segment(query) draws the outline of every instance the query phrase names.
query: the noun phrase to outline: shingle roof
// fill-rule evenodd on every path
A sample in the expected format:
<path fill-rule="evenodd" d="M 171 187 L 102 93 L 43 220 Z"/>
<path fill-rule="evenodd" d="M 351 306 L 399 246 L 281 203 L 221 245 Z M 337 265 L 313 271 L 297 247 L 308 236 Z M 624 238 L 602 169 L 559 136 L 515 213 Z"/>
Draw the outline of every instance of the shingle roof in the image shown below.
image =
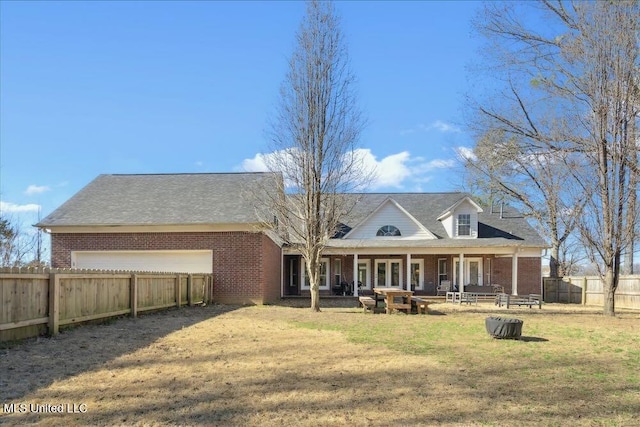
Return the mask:
<path fill-rule="evenodd" d="M 37 224 L 41 227 L 68 226 L 210 224 L 256 223 L 255 208 L 251 197 L 240 197 L 251 187 L 256 188 L 259 182 L 268 179 L 275 179 L 275 175 L 268 173 L 207 173 L 205 174 L 162 174 L 100 175 L 66 202 Z"/>
<path fill-rule="evenodd" d="M 61 206 L 42 220 L 36 226 L 45 227 L 68 226 L 106 226 L 228 224 L 249 224 L 257 222 L 254 199 L 249 189 L 279 188 L 275 185 L 265 185 L 263 180 L 276 180 L 278 176 L 271 173 L 208 173 L 204 174 L 160 174 L 100 175 Z M 438 217 L 462 198 L 468 197 L 468 193 L 454 192 L 450 193 L 367 193 L 351 194 L 346 197 L 358 198 L 358 202 L 345 222 L 346 230 L 356 226 L 388 198 L 392 198 L 439 239 L 422 242 L 424 246 L 460 245 L 460 239 L 450 239 Z M 507 206 L 502 209 L 502 215 L 486 207 L 479 215 L 479 239 L 465 239 L 465 246 L 487 246 L 510 245 L 545 247 L 546 243 L 540 236 L 516 210 Z M 358 245 L 355 240 L 332 239 L 330 246 Z M 395 241 L 386 240 L 379 244 L 414 245 L 420 242 L 414 240 L 404 243 L 402 239 Z M 366 239 L 367 245 L 373 245 L 375 239 Z"/>
<path fill-rule="evenodd" d="M 356 204 L 345 225 L 349 228 L 356 226 L 384 201 L 388 198 L 393 199 L 430 231 L 438 237 L 436 241 L 425 242 L 426 245 L 443 245 L 445 240 L 450 240 L 452 244 L 460 245 L 460 240 L 449 238 L 441 221 L 436 220 L 440 215 L 461 199 L 470 195 L 463 192 L 449 192 L 447 193 L 368 193 L 354 194 L 360 201 Z M 482 245 L 494 245 L 507 244 L 546 247 L 547 243 L 519 212 L 510 206 L 503 206 L 501 215 L 498 208 L 493 210 L 489 207 L 483 207 L 483 211 L 478 214 L 479 227 L 478 234 L 478 239 L 465 239 L 465 246 Z M 334 241 L 331 245 L 342 245 Z"/>

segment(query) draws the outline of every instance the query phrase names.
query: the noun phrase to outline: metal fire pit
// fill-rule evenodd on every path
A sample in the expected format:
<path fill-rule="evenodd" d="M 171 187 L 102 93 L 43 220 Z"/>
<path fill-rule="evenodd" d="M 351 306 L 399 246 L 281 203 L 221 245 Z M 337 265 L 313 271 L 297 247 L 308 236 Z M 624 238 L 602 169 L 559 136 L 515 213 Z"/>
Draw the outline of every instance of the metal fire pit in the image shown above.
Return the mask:
<path fill-rule="evenodd" d="M 492 337 L 500 339 L 519 339 L 522 332 L 523 321 L 518 319 L 495 317 L 489 317 L 485 319 L 485 324 L 487 331 Z"/>

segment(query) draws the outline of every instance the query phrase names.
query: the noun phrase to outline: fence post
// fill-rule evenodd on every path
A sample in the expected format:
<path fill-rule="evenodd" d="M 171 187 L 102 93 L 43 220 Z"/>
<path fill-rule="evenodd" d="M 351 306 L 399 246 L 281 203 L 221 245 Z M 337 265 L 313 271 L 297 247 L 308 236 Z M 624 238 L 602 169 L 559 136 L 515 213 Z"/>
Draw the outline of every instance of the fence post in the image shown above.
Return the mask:
<path fill-rule="evenodd" d="M 188 306 L 192 306 L 193 304 L 192 291 L 193 277 L 192 273 L 187 276 L 187 298 Z"/>
<path fill-rule="evenodd" d="M 207 278 L 206 293 L 207 303 L 210 304 L 213 302 L 213 291 L 214 293 L 213 275 L 208 275 Z"/>
<path fill-rule="evenodd" d="M 181 278 L 182 276 L 178 274 L 176 277 L 175 295 L 176 301 L 176 305 L 179 309 L 180 308 L 181 304 Z"/>
<path fill-rule="evenodd" d="M 60 282 L 57 273 L 49 273 L 49 311 L 48 330 L 48 334 L 51 336 L 57 335 L 59 332 L 59 319 L 60 287 Z"/>
<path fill-rule="evenodd" d="M 138 303 L 137 299 L 137 275 L 135 274 L 131 274 L 130 283 L 130 305 L 131 311 L 130 313 L 131 317 L 136 318 L 137 316 L 137 307 Z"/>
<path fill-rule="evenodd" d="M 587 283 L 588 283 L 586 275 L 583 279 L 582 296 L 582 305 L 586 305 Z"/>

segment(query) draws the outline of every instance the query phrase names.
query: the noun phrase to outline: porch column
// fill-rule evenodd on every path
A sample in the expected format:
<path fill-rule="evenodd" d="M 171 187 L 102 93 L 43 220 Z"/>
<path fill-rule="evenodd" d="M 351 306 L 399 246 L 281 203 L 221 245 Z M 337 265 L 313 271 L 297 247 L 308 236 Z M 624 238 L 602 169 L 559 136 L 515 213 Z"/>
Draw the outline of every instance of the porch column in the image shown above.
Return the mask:
<path fill-rule="evenodd" d="M 459 259 L 458 280 L 458 292 L 463 292 L 464 290 L 464 254 L 460 252 Z"/>
<path fill-rule="evenodd" d="M 359 296 L 358 281 L 358 254 L 354 252 L 353 257 L 353 287 L 354 285 L 353 294 L 356 298 L 357 297 Z"/>
<path fill-rule="evenodd" d="M 518 295 L 517 283 L 518 263 L 518 253 L 516 248 L 516 252 L 512 255 L 512 295 Z"/>
<path fill-rule="evenodd" d="M 407 281 L 406 286 L 406 290 L 411 291 L 411 254 L 407 252 L 406 262 L 407 266 L 406 267 L 406 275 Z"/>

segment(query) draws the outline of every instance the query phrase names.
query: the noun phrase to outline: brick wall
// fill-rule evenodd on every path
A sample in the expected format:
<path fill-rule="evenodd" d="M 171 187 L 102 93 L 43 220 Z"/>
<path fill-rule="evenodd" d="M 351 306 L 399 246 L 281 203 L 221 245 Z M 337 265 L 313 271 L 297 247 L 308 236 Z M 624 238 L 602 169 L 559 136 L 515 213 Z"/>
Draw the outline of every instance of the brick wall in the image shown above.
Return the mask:
<path fill-rule="evenodd" d="M 523 295 L 534 293 L 541 293 L 541 279 L 542 275 L 541 268 L 541 259 L 536 257 L 518 257 L 518 294 Z M 493 264 L 493 283 L 504 285 L 506 293 L 512 293 L 512 257 L 500 258 L 495 258 Z"/>
<path fill-rule="evenodd" d="M 541 285 L 542 279 L 541 262 L 540 258 L 530 257 L 518 258 L 518 294 L 523 295 L 532 294 L 542 294 Z"/>
<path fill-rule="evenodd" d="M 281 283 L 282 279 L 281 275 L 282 261 L 281 248 L 277 245 L 266 235 L 262 235 L 262 271 L 263 275 L 262 284 L 263 303 L 271 302 L 275 302 L 279 300 L 281 296 Z"/>
<path fill-rule="evenodd" d="M 198 232 L 190 233 L 56 233 L 51 235 L 51 259 L 52 267 L 71 267 L 71 251 L 159 250 L 213 250 L 212 268 L 214 280 L 214 301 L 222 303 L 244 304 L 249 303 L 261 303 L 272 301 L 280 296 L 279 286 L 280 278 L 280 248 L 270 239 L 262 233 L 238 232 Z"/>

